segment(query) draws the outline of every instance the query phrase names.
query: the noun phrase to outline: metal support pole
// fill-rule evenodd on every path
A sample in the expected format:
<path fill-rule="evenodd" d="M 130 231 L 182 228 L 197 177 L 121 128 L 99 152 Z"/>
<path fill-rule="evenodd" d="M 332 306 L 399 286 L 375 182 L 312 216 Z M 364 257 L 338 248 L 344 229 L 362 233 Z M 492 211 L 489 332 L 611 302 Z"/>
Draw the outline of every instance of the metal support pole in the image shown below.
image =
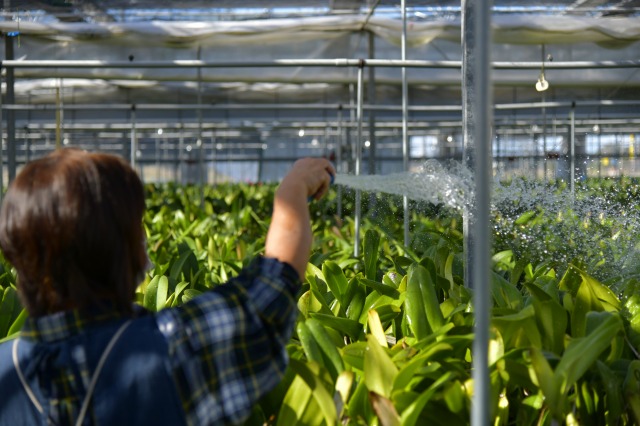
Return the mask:
<path fill-rule="evenodd" d="M 61 113 L 62 115 L 63 108 L 60 103 L 60 87 L 58 84 L 55 91 L 56 95 L 55 97 L 56 103 L 55 108 L 56 106 L 55 115 L 56 124 L 55 141 L 55 146 L 56 150 L 60 149 L 62 145 L 62 128 L 61 124 L 62 120 Z"/>
<path fill-rule="evenodd" d="M 358 69 L 357 80 L 357 111 L 356 115 L 357 123 L 357 131 L 355 159 L 355 175 L 359 176 L 361 172 L 362 146 L 362 130 L 363 112 L 362 108 L 363 104 L 363 70 L 365 65 L 365 61 L 361 59 L 361 65 Z M 355 235 L 354 256 L 359 258 L 360 252 L 360 233 L 361 217 L 362 213 L 361 208 L 361 190 L 357 189 L 355 193 Z"/>
<path fill-rule="evenodd" d="M 475 136 L 478 124 L 473 110 L 476 106 L 478 85 L 476 78 L 476 65 L 478 53 L 476 43 L 476 2 L 469 0 L 462 0 L 462 21 L 461 25 L 462 55 L 462 125 L 463 147 L 463 164 L 470 170 L 475 170 L 476 144 Z M 463 249 L 466 259 L 464 266 L 464 282 L 467 287 L 474 288 L 473 272 L 474 262 L 474 227 L 476 203 L 474 199 L 470 199 L 469 205 L 465 206 L 463 213 Z"/>
<path fill-rule="evenodd" d="M 492 106 L 491 53 L 491 22 L 492 2 L 488 0 L 478 0 L 474 18 L 476 47 L 475 66 L 476 97 L 474 101 L 474 115 L 476 122 L 474 137 L 477 146 L 475 162 L 476 201 L 474 232 L 476 238 L 474 242 L 474 286 L 473 301 L 475 321 L 475 336 L 473 346 L 473 372 L 474 390 L 471 421 L 472 426 L 490 426 L 491 391 L 488 362 L 488 354 L 491 307 L 490 269 L 491 261 L 491 234 L 490 205 L 492 172 L 491 159 L 491 125 L 493 121 Z"/>
<path fill-rule="evenodd" d="M 408 123 L 408 93 L 407 72 L 406 67 L 401 67 L 402 89 L 402 142 L 403 164 L 403 169 L 405 172 L 409 171 L 409 156 Z M 406 5 L 406 0 L 401 0 L 402 16 L 401 61 L 406 61 L 407 28 Z M 409 227 L 410 220 L 409 207 L 409 201 L 407 195 L 403 196 L 404 224 L 404 245 L 408 247 L 410 242 Z"/>
<path fill-rule="evenodd" d="M 213 184 L 215 187 L 218 183 L 217 158 L 217 145 L 216 138 L 215 134 L 212 134 L 211 138 L 212 150 L 212 158 L 211 163 L 212 161 L 213 175 Z"/>
<path fill-rule="evenodd" d="M 547 119 L 546 106 L 542 107 L 543 131 L 543 160 L 544 172 L 543 171 L 544 178 L 545 183 L 548 177 L 547 174 Z M 544 105 L 546 98 L 544 91 L 542 95 L 542 101 Z"/>
<path fill-rule="evenodd" d="M 59 93 L 58 103 L 57 107 L 59 112 L 57 115 L 58 125 L 61 139 L 64 145 L 64 85 L 63 80 L 61 77 L 58 81 Z"/>
<path fill-rule="evenodd" d="M 336 169 L 337 173 L 343 173 L 344 171 L 342 161 L 342 151 L 344 143 L 343 138 L 343 106 L 339 105 L 337 113 L 337 126 L 336 151 Z M 343 207 L 342 202 L 342 186 L 338 184 L 337 189 L 337 216 L 342 219 L 342 211 Z"/>
<path fill-rule="evenodd" d="M 177 158 L 178 160 L 177 165 L 181 183 L 184 183 L 185 181 L 183 174 L 183 165 L 182 160 L 184 153 L 184 126 L 182 122 L 180 124 L 180 128 L 178 148 L 178 154 Z"/>
<path fill-rule="evenodd" d="M 131 105 L 131 133 L 130 138 L 131 136 L 130 153 L 130 163 L 131 167 L 135 170 L 136 165 L 137 143 L 136 120 L 136 109 L 135 105 Z"/>
<path fill-rule="evenodd" d="M 575 186 L 575 101 L 572 105 L 570 112 L 570 188 L 572 196 L 574 196 Z"/>
<path fill-rule="evenodd" d="M 204 176 L 205 172 L 204 167 L 204 145 L 202 137 L 203 119 L 202 109 L 198 109 L 197 115 L 198 123 L 198 138 L 197 142 L 198 150 L 198 172 L 200 188 L 200 202 L 201 208 L 204 208 L 204 199 L 205 201 L 204 189 L 205 181 Z M 202 68 L 197 68 L 197 104 L 202 106 Z M 201 47 L 198 45 L 197 56 L 199 61 L 201 58 Z"/>
<path fill-rule="evenodd" d="M 375 126 L 376 128 L 375 119 L 375 113 L 373 110 L 369 110 L 369 133 L 368 164 L 368 174 L 372 175 L 376 174 L 376 149 Z M 368 67 L 368 80 L 367 84 L 368 94 L 367 98 L 369 105 L 375 105 L 376 101 L 375 72 L 375 67 Z M 368 52 L 369 60 L 375 58 L 375 34 L 372 32 L 368 32 Z M 375 194 L 372 194 L 372 199 L 375 199 Z"/>
<path fill-rule="evenodd" d="M 142 68 L 150 69 L 155 68 L 169 69 L 190 68 L 272 68 L 295 67 L 358 67 L 360 59 L 356 59 L 334 58 L 336 59 L 279 59 L 268 61 L 214 62 L 206 62 L 198 60 L 146 61 L 141 62 L 119 61 L 85 60 L 10 60 L 3 62 L 3 66 L 10 68 L 88 68 L 93 69 L 108 68 L 119 69 Z M 624 60 L 620 61 L 561 61 L 545 64 L 545 69 L 615 69 L 636 68 L 640 67 L 640 60 Z M 404 61 L 388 59 L 372 59 L 366 66 L 393 68 L 404 67 L 450 69 L 460 69 L 461 61 L 438 61 L 412 60 Z M 540 70 L 540 61 L 531 62 L 495 62 L 490 65 L 494 69 L 506 70 L 525 69 Z"/>
<path fill-rule="evenodd" d="M 15 112 L 9 109 L 6 114 L 7 126 L 7 146 L 8 168 L 8 179 L 10 183 L 16 177 L 16 152 L 15 129 Z M 6 100 L 5 104 L 13 105 L 15 102 L 15 94 L 14 89 L 15 77 L 13 68 L 7 67 L 6 70 Z M 5 60 L 14 60 L 14 37 L 5 35 Z"/>

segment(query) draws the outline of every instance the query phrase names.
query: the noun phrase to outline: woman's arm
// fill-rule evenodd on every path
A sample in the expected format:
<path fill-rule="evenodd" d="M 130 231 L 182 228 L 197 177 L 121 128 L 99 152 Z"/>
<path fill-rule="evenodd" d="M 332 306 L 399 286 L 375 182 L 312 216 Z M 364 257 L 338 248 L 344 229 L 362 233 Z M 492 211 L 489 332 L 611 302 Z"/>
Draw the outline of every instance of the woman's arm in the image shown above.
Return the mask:
<path fill-rule="evenodd" d="M 292 265 L 297 272 L 300 278 L 304 277 L 312 242 L 312 237 L 308 205 L 308 197 L 312 196 L 316 199 L 320 199 L 328 190 L 331 178 L 336 172 L 333 166 L 328 160 L 320 158 L 305 158 L 297 161 L 281 183 L 275 194 L 274 207 L 271 224 L 267 236 L 265 251 L 265 256 L 274 258 Z"/>

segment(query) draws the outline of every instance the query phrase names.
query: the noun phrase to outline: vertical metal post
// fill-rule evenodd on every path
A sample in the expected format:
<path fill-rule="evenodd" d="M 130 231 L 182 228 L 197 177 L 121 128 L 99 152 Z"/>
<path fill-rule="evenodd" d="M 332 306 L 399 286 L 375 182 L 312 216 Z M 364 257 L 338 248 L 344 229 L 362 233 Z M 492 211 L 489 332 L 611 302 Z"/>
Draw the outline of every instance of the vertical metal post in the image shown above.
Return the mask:
<path fill-rule="evenodd" d="M 543 155 L 544 177 L 545 183 L 547 180 L 547 121 L 546 106 L 542 107 L 543 131 Z M 542 101 L 544 105 L 546 101 L 546 96 L 543 91 Z"/>
<path fill-rule="evenodd" d="M 181 122 L 179 127 L 180 129 L 178 145 L 177 166 L 177 174 L 175 175 L 179 175 L 180 183 L 184 183 L 183 173 L 182 160 L 184 153 L 184 124 Z M 178 180 L 177 176 L 174 180 Z"/>
<path fill-rule="evenodd" d="M 130 160 L 130 165 L 134 170 L 136 166 L 137 142 L 136 118 L 136 109 L 135 105 L 131 105 L 131 129 Z"/>
<path fill-rule="evenodd" d="M 572 196 L 574 195 L 575 187 L 575 102 L 573 102 L 571 107 L 570 114 L 570 188 Z"/>
<path fill-rule="evenodd" d="M 10 109 L 6 111 L 7 129 L 7 146 L 8 168 L 8 179 L 10 183 L 16 177 L 16 152 L 15 129 L 15 111 Z M 11 105 L 15 104 L 15 94 L 14 90 L 15 76 L 13 67 L 6 67 L 6 104 Z M 14 45 L 13 41 L 14 37 L 5 35 L 5 60 L 14 60 Z"/>
<path fill-rule="evenodd" d="M 490 284 L 491 242 L 490 202 L 492 177 L 491 152 L 491 124 L 493 120 L 492 108 L 491 51 L 491 22 L 492 4 L 491 0 L 478 0 L 474 18 L 475 24 L 476 53 L 474 66 L 475 74 L 475 88 L 476 96 L 473 103 L 474 117 L 476 121 L 474 136 L 477 148 L 475 162 L 476 198 L 474 233 L 476 238 L 474 242 L 474 294 L 473 299 L 475 322 L 475 336 L 473 346 L 473 373 L 474 389 L 471 426 L 490 426 L 491 390 L 488 363 L 488 353 L 491 310 L 491 289 Z"/>
<path fill-rule="evenodd" d="M 199 108 L 197 109 L 198 127 L 198 138 L 197 142 L 198 150 L 198 169 L 200 189 L 200 204 L 202 209 L 204 206 L 204 198 L 205 200 L 204 189 L 205 181 L 204 176 L 205 172 L 204 167 L 204 145 L 202 137 L 203 120 L 202 103 L 202 67 L 197 67 L 197 103 Z M 197 55 L 197 59 L 201 60 L 201 46 L 198 46 Z"/>
<path fill-rule="evenodd" d="M 344 173 L 342 162 L 342 150 L 344 142 L 343 139 L 343 107 L 341 103 L 338 107 L 337 116 L 337 128 L 336 151 L 336 169 L 337 173 Z M 337 189 L 337 214 L 339 218 L 342 218 L 342 211 L 343 207 L 342 202 L 342 186 L 338 184 Z"/>
<path fill-rule="evenodd" d="M 407 71 L 405 66 L 401 67 L 402 89 L 402 141 L 403 163 L 403 169 L 405 172 L 409 171 L 409 152 L 408 129 L 408 94 Z M 406 0 L 401 0 L 402 18 L 401 58 L 404 62 L 406 59 L 407 30 L 406 5 Z M 404 222 L 404 245 L 408 247 L 410 242 L 409 227 L 410 218 L 409 213 L 409 201 L 406 195 L 403 198 Z"/>
<path fill-rule="evenodd" d="M 160 146 L 159 139 L 157 136 L 155 139 L 155 152 L 156 172 L 156 183 L 160 182 Z"/>
<path fill-rule="evenodd" d="M 373 175 L 376 173 L 376 157 L 375 118 L 375 112 L 371 108 L 369 111 L 369 133 L 368 164 L 368 174 Z M 375 67 L 368 67 L 368 94 L 367 96 L 369 105 L 373 106 L 376 102 L 375 73 Z M 369 30 L 368 35 L 368 53 L 369 59 L 375 59 L 375 34 Z M 374 200 L 375 194 L 372 194 L 372 200 Z"/>
<path fill-rule="evenodd" d="M 55 144 L 55 149 L 57 150 L 61 148 L 62 144 L 62 124 L 61 126 L 62 118 L 62 109 L 60 103 L 60 96 L 61 96 L 59 83 L 56 87 L 55 95 L 56 102 L 55 121 L 56 119 Z"/>
<path fill-rule="evenodd" d="M 470 170 L 475 170 L 476 144 L 475 134 L 478 126 L 478 117 L 475 116 L 474 111 L 479 84 L 477 80 L 476 65 L 478 58 L 476 32 L 477 2 L 470 0 L 462 0 L 462 20 L 461 24 L 462 56 L 462 125 L 463 147 L 463 164 Z M 463 249 L 466 259 L 464 266 L 464 281 L 466 286 L 473 289 L 475 285 L 473 269 L 474 265 L 474 228 L 476 204 L 475 199 L 470 199 L 469 205 L 465 206 L 463 213 Z"/>
<path fill-rule="evenodd" d="M 544 90 L 542 93 L 542 99 L 543 105 L 542 109 L 543 131 L 542 135 L 543 137 L 543 175 L 546 183 L 547 177 L 547 163 L 546 159 L 547 151 L 547 128 L 546 105 L 545 106 L 546 99 L 546 95 Z M 542 63 L 544 64 L 546 52 L 545 46 L 546 45 L 542 44 Z"/>
<path fill-rule="evenodd" d="M 213 185 L 216 186 L 218 182 L 217 181 L 218 176 L 217 167 L 217 145 L 215 133 L 212 132 L 211 140 L 212 146 L 212 153 L 213 181 Z"/>
<path fill-rule="evenodd" d="M 356 115 L 357 123 L 357 129 L 355 165 L 355 175 L 359 176 L 361 172 L 362 146 L 362 132 L 363 110 L 363 69 L 366 62 L 362 59 L 358 67 L 357 82 L 357 111 Z M 361 208 L 361 190 L 357 189 L 355 193 L 355 235 L 354 256 L 357 257 L 360 255 L 360 233 L 361 217 L 362 213 Z"/>

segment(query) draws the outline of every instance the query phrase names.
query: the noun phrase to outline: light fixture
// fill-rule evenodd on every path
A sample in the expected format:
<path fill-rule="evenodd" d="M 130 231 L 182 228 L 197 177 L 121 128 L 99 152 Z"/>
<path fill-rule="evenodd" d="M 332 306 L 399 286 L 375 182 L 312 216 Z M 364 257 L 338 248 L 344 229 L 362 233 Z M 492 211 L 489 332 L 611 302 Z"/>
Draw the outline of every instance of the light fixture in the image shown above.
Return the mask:
<path fill-rule="evenodd" d="M 594 133 L 598 133 L 600 132 L 600 128 L 598 124 L 595 124 L 593 127 L 593 131 Z"/>
<path fill-rule="evenodd" d="M 298 133 L 299 137 L 303 137 L 305 133 L 304 129 L 300 129 Z"/>
<path fill-rule="evenodd" d="M 312 146 L 316 146 L 320 143 L 319 142 L 317 138 L 313 138 L 311 142 Z"/>
<path fill-rule="evenodd" d="M 549 83 L 548 82 L 545 78 L 544 70 L 542 70 L 540 75 L 536 83 L 535 87 L 538 92 L 546 91 L 549 87 Z"/>
<path fill-rule="evenodd" d="M 541 71 L 538 79 L 535 85 L 536 91 L 541 92 L 545 91 L 549 88 L 549 84 L 545 77 L 545 70 L 544 65 L 545 67 L 544 45 L 543 44 L 542 53 L 542 60 Z M 549 54 L 546 59 L 552 61 L 553 59 L 551 55 Z"/>
<path fill-rule="evenodd" d="M 364 142 L 364 146 L 367 148 L 369 148 L 371 144 L 369 140 L 367 140 Z"/>
<path fill-rule="evenodd" d="M 158 128 L 157 130 L 157 134 L 160 135 L 164 134 L 163 133 L 163 129 L 162 128 Z"/>
<path fill-rule="evenodd" d="M 453 137 L 450 135 L 448 135 L 446 141 L 447 139 L 447 142 L 451 143 L 453 141 Z"/>

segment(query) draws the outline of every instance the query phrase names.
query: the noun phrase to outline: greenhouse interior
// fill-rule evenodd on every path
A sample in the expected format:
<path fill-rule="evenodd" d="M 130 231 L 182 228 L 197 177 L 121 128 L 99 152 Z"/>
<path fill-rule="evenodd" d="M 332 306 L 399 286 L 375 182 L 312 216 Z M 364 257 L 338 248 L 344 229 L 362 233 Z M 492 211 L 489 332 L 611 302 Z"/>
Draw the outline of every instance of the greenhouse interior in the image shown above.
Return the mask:
<path fill-rule="evenodd" d="M 233 423 L 256 425 L 601 425 L 640 424 L 640 73 L 640 0 L 262 0 L 4 0 L 1 13 L 0 195 L 28 163 L 65 147 L 117 155 L 126 160 L 144 182 L 147 200 L 144 224 L 152 267 L 136 292 L 136 301 L 152 312 L 175 307 L 236 276 L 264 247 L 275 190 L 300 157 L 327 158 L 336 169 L 326 198 L 309 201 L 315 241 L 297 302 L 298 319 L 286 349 L 291 362 L 280 383 Z M 17 337 L 27 315 L 18 298 L 15 269 L 3 262 L 0 271 L 0 343 Z M 210 424 L 202 418 L 189 418 L 190 424 Z"/>

